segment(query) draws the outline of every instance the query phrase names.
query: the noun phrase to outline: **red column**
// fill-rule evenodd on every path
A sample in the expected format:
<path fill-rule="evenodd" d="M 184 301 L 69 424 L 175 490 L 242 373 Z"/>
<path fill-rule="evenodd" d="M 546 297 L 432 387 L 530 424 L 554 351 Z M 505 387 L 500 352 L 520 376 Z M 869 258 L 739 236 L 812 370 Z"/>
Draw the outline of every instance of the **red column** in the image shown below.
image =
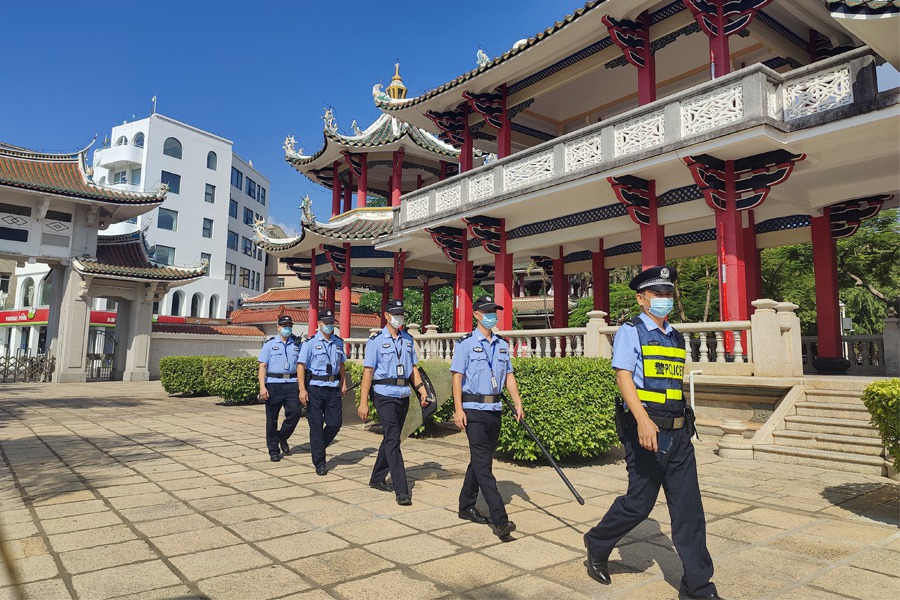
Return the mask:
<path fill-rule="evenodd" d="M 448 163 L 442 159 L 439 163 L 440 164 L 439 181 L 443 181 L 447 176 L 447 169 Z"/>
<path fill-rule="evenodd" d="M 425 326 L 431 324 L 431 302 L 430 279 L 426 277 L 423 283 L 423 287 L 422 292 L 423 296 L 422 307 L 422 331 L 425 332 Z"/>
<path fill-rule="evenodd" d="M 560 245 L 558 258 L 554 258 L 552 267 L 553 299 L 554 312 L 553 323 L 554 328 L 563 328 L 568 326 L 568 283 L 565 272 L 563 248 Z"/>
<path fill-rule="evenodd" d="M 655 180 L 648 180 L 649 196 L 648 213 L 651 222 L 647 225 L 641 225 L 641 243 L 642 265 L 644 269 L 665 264 L 665 244 L 664 227 L 658 222 L 658 204 L 655 189 Z"/>
<path fill-rule="evenodd" d="M 468 260 L 467 234 L 463 233 L 463 240 L 461 252 L 461 259 L 456 264 L 456 277 L 454 285 L 454 332 L 469 332 L 472 328 L 472 293 L 473 263 Z"/>
<path fill-rule="evenodd" d="M 367 153 L 360 153 L 359 155 L 361 162 L 360 169 L 361 173 L 358 181 L 357 194 L 357 208 L 365 208 L 367 199 Z"/>
<path fill-rule="evenodd" d="M 326 308 L 334 313 L 335 307 L 335 290 L 336 284 L 335 279 L 333 275 L 331 275 L 327 282 L 325 302 L 326 304 Z"/>
<path fill-rule="evenodd" d="M 609 270 L 605 268 L 605 252 L 602 238 L 599 243 L 599 250 L 592 253 L 593 306 L 594 310 L 600 310 L 609 314 Z"/>
<path fill-rule="evenodd" d="M 353 172 L 352 165 L 348 171 L 348 180 L 344 186 L 343 190 L 344 196 L 344 208 L 343 212 L 349 212 L 352 208 L 352 188 Z"/>
<path fill-rule="evenodd" d="M 341 279 L 341 287 L 340 302 L 341 306 L 339 327 L 341 337 L 346 338 L 351 337 L 351 307 L 352 303 L 351 294 L 351 247 L 349 243 L 344 243 L 343 246 L 346 253 L 345 269 Z"/>
<path fill-rule="evenodd" d="M 393 153 L 391 184 L 391 207 L 400 206 L 400 198 L 402 194 L 402 167 L 405 151 L 402 147 Z"/>
<path fill-rule="evenodd" d="M 462 173 L 472 169 L 473 165 L 473 138 L 468 125 L 468 116 L 465 120 L 465 125 L 463 133 L 463 142 L 459 158 L 459 172 Z"/>
<path fill-rule="evenodd" d="M 818 358 L 842 358 L 841 337 L 836 249 L 831 233 L 830 207 L 824 207 L 823 216 L 811 218 L 811 229 L 816 295 L 816 304 L 818 339 Z"/>
<path fill-rule="evenodd" d="M 341 213 L 341 185 L 338 174 L 340 163 L 339 161 L 333 161 L 332 198 L 332 217 Z"/>
<path fill-rule="evenodd" d="M 498 158 L 503 158 L 511 154 L 511 121 L 508 117 L 507 110 L 507 105 L 508 93 L 506 84 L 502 84 L 500 92 L 502 96 L 501 111 L 501 127 L 498 133 Z M 500 329 L 507 329 L 502 327 Z"/>
<path fill-rule="evenodd" d="M 424 180 L 422 175 L 418 173 L 417 177 L 416 188 L 417 190 L 423 187 Z"/>
<path fill-rule="evenodd" d="M 404 256 L 395 255 L 395 261 L 393 277 L 393 297 L 396 299 L 403 299 L 404 284 Z M 402 255 L 402 249 L 398 252 Z"/>
<path fill-rule="evenodd" d="M 316 250 L 311 248 L 310 252 L 311 260 L 310 293 L 310 297 L 308 313 L 308 336 L 312 337 L 316 333 L 318 318 L 318 305 L 319 287 L 316 272 Z"/>
<path fill-rule="evenodd" d="M 751 303 L 755 300 L 760 299 L 762 295 L 761 261 L 760 252 L 756 244 L 755 219 L 753 210 L 746 211 L 748 222 L 748 226 L 743 228 L 744 256 L 746 275 L 746 283 L 747 315 L 751 314 L 754 309 Z"/>
<path fill-rule="evenodd" d="M 495 302 L 505 308 L 498 313 L 499 319 L 498 323 L 500 331 L 507 331 L 512 329 L 513 325 L 512 286 L 513 280 L 512 255 L 506 251 L 507 247 L 507 234 L 505 226 L 505 219 L 501 219 L 500 253 L 495 254 L 494 292 Z"/>
<path fill-rule="evenodd" d="M 386 273 L 383 282 L 382 290 L 381 309 L 381 314 L 380 318 L 381 322 L 381 328 L 385 327 L 386 323 L 386 319 L 384 315 L 386 310 L 389 299 L 390 288 L 388 275 Z"/>
<path fill-rule="evenodd" d="M 638 68 L 638 80 L 639 104 L 642 105 L 655 101 L 657 96 L 656 83 L 655 54 L 652 50 L 652 41 L 650 38 L 650 16 L 648 11 L 644 11 L 639 17 L 638 22 L 641 26 L 642 32 L 641 32 L 645 46 L 644 58 L 645 62 L 644 66 Z"/>
<path fill-rule="evenodd" d="M 725 161 L 725 190 L 726 204 L 725 211 L 716 211 L 720 298 L 720 315 L 722 321 L 737 320 L 744 320 L 748 319 L 743 234 L 741 214 L 736 205 L 735 176 L 735 168 L 734 161 Z"/>

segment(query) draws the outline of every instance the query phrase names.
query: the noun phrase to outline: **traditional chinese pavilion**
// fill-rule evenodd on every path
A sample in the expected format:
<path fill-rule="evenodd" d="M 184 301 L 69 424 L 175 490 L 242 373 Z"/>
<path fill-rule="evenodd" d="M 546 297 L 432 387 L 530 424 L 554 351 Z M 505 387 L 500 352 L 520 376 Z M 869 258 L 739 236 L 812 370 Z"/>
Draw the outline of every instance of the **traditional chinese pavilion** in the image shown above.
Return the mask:
<path fill-rule="evenodd" d="M 332 221 L 319 225 L 307 214 L 304 233 L 319 242 L 282 242 L 287 253 L 318 266 L 327 248 L 401 256 L 406 264 L 431 264 L 456 286 L 457 331 L 469 328 L 472 280 L 491 271 L 499 304 L 511 305 L 514 262 L 532 261 L 551 274 L 554 290 L 566 289 L 567 276 L 589 270 L 593 276 L 595 308 L 608 311 L 608 269 L 626 265 L 657 265 L 674 258 L 713 254 L 718 257 L 721 321 L 747 321 L 761 290 L 759 251 L 767 247 L 811 241 L 814 249 L 819 333 L 818 364 L 824 370 L 842 363 L 834 239 L 853 234 L 861 221 L 897 204 L 897 165 L 900 160 L 898 90 L 880 90 L 876 67 L 887 61 L 897 68 L 900 2 L 847 0 L 595 0 L 493 59 L 479 51 L 474 69 L 413 98 L 376 87 L 372 97 L 396 131 L 430 131 L 457 154 L 458 174 L 416 181 L 401 175 L 388 182 L 389 209 L 362 209 L 367 194 L 358 195 L 359 216 L 338 210 L 341 194 L 331 179 L 345 181 L 366 171 L 354 166 L 351 142 L 326 128 L 325 161 L 315 163 L 316 175 L 288 147 L 287 160 L 334 191 Z M 554 295 L 554 327 L 565 327 L 567 295 Z M 360 229 L 363 213 L 377 233 L 361 242 L 352 233 Z M 478 166 L 477 155 L 494 153 L 499 160 Z M 500 329 L 510 329 L 512 314 L 504 311 Z M 408 138 L 398 143 L 410 154 L 415 144 Z M 388 121 L 357 136 L 361 142 Z M 397 171 L 396 148 L 390 173 Z"/>

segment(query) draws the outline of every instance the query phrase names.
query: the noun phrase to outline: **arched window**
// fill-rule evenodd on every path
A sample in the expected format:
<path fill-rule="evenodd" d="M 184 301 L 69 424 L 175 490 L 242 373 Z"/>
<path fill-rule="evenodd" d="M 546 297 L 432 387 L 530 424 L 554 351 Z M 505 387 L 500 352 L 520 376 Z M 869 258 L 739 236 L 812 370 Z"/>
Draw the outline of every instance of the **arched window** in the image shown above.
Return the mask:
<path fill-rule="evenodd" d="M 49 276 L 42 281 L 41 286 L 40 307 L 49 307 L 52 294 L 52 283 Z"/>
<path fill-rule="evenodd" d="M 132 144 L 135 147 L 140 148 L 144 148 L 145 137 L 143 133 L 139 132 L 134 136 Z"/>
<path fill-rule="evenodd" d="M 199 293 L 194 293 L 191 299 L 190 312 L 190 317 L 199 317 L 201 312 L 202 304 L 202 295 Z"/>
<path fill-rule="evenodd" d="M 128 144 L 127 138 L 124 136 L 120 136 L 116 142 L 116 146 L 124 146 Z"/>
<path fill-rule="evenodd" d="M 170 310 L 170 315 L 175 316 L 180 316 L 181 308 L 183 303 L 183 299 L 184 295 L 182 291 L 178 291 L 173 294 Z"/>
<path fill-rule="evenodd" d="M 210 151 L 207 156 L 207 168 L 213 170 L 217 170 L 217 157 L 216 152 Z"/>
<path fill-rule="evenodd" d="M 24 280 L 22 288 L 23 289 L 21 307 L 33 307 L 35 288 L 33 278 L 29 277 Z"/>
<path fill-rule="evenodd" d="M 180 159 L 182 158 L 182 145 L 179 140 L 173 137 L 170 137 L 165 140 L 164 145 L 163 152 L 165 155 Z"/>
<path fill-rule="evenodd" d="M 213 295 L 210 299 L 208 314 L 208 318 L 217 318 L 219 298 L 218 295 Z"/>

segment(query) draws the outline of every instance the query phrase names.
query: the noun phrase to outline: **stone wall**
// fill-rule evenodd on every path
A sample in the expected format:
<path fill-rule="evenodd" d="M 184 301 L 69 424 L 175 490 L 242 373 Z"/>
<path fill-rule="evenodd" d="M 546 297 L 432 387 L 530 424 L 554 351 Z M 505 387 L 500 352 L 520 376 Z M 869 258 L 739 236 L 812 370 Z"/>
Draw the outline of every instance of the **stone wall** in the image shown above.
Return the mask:
<path fill-rule="evenodd" d="M 151 335 L 151 342 L 149 366 L 151 380 L 158 380 L 160 376 L 159 362 L 161 358 L 169 356 L 182 356 L 211 355 L 231 357 L 257 357 L 264 341 L 266 336 L 253 337 L 213 335 L 167 334 L 156 333 Z"/>

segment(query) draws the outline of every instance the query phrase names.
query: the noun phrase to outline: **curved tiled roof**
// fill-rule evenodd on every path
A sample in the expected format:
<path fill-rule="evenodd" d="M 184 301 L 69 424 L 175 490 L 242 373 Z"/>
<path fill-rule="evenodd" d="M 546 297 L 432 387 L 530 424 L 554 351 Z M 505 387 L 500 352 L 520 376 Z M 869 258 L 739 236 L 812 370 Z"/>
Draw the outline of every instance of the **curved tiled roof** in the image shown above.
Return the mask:
<path fill-rule="evenodd" d="M 102 236 L 98 238 L 96 258 L 80 258 L 73 261 L 74 268 L 81 274 L 132 280 L 154 281 L 187 282 L 202 277 L 208 267 L 204 265 L 190 268 L 158 265 L 151 262 L 147 255 L 142 232 L 136 232 L 113 236 Z"/>
<path fill-rule="evenodd" d="M 834 13 L 853 14 L 885 14 L 900 13 L 900 0 L 824 0 L 829 10 Z"/>
<path fill-rule="evenodd" d="M 296 327 L 297 323 L 309 323 L 309 309 L 286 308 L 282 306 L 272 308 L 250 309 L 244 308 L 236 310 L 231 313 L 230 318 L 233 324 L 274 324 L 281 315 L 290 315 Z M 351 327 L 358 328 L 367 328 L 380 327 L 380 315 L 374 314 L 351 313 Z M 340 322 L 340 311 L 336 311 L 335 315 L 336 321 Z"/>
<path fill-rule="evenodd" d="M 283 254 L 299 247 L 307 237 L 307 231 L 315 235 L 308 243 L 361 240 L 373 240 L 386 235 L 393 231 L 394 209 L 386 207 L 357 208 L 338 216 L 327 223 L 318 223 L 311 209 L 311 204 L 307 196 L 303 201 L 301 208 L 303 212 L 300 235 L 289 238 L 272 238 L 266 232 L 264 222 L 257 222 L 254 227 L 256 245 L 271 254 Z"/>
<path fill-rule="evenodd" d="M 583 6 L 545 30 L 528 39 L 524 42 L 515 46 L 506 52 L 487 63 L 459 76 L 455 79 L 418 96 L 407 99 L 396 100 L 392 99 L 385 94 L 373 94 L 374 102 L 378 108 L 389 111 L 402 109 L 413 106 L 460 85 L 480 74 L 493 68 L 532 47 L 565 27 L 599 5 L 603 4 L 607 0 L 590 0 Z"/>
<path fill-rule="evenodd" d="M 249 325 L 204 325 L 184 324 L 162 323 L 152 323 L 152 333 L 180 334 L 197 335 L 220 335 L 242 337 L 262 337 L 266 335 L 260 328 Z"/>
<path fill-rule="evenodd" d="M 243 306 L 253 305 L 267 303 L 284 303 L 307 302 L 310 300 L 310 289 L 307 287 L 296 287 L 294 288 L 280 288 L 270 289 L 260 295 L 244 300 Z M 351 292 L 351 304 L 358 304 L 361 294 L 357 292 Z"/>
<path fill-rule="evenodd" d="M 107 203 L 136 205 L 159 204 L 165 200 L 166 187 L 162 185 L 157 192 L 141 193 L 125 192 L 109 187 L 97 185 L 87 178 L 86 157 L 87 148 L 72 154 L 55 154 L 41 153 L 0 143 L 0 186 L 50 193 L 70 197 Z"/>

